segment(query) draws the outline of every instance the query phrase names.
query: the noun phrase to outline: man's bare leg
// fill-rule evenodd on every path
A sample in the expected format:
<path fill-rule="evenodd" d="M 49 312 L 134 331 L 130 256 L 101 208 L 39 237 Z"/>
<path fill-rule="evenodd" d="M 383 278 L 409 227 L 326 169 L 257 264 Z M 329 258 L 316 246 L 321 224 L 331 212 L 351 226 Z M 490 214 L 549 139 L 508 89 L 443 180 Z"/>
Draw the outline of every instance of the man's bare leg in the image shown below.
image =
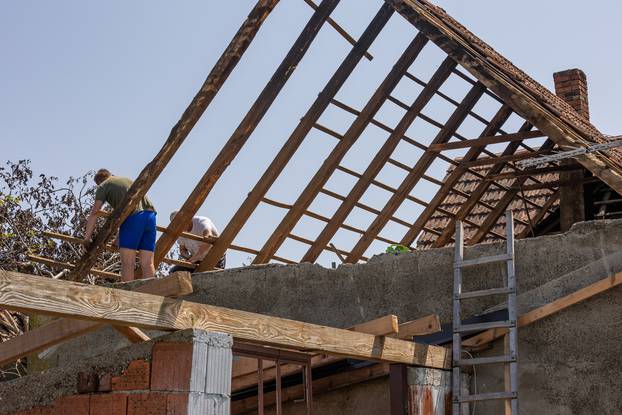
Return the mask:
<path fill-rule="evenodd" d="M 140 250 L 139 253 L 140 261 L 142 272 L 142 278 L 152 278 L 155 276 L 154 257 L 154 252 L 144 250 Z"/>
<path fill-rule="evenodd" d="M 119 249 L 121 260 L 121 277 L 122 281 L 130 281 L 134 280 L 134 274 L 136 254 L 135 250 L 124 248 Z"/>

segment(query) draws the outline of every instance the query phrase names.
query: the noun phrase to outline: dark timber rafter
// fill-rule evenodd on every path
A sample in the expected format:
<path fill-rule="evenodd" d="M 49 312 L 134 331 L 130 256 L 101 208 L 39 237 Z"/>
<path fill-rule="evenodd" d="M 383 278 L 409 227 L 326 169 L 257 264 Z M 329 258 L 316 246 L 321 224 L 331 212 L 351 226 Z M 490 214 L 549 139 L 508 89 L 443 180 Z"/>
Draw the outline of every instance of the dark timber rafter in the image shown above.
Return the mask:
<path fill-rule="evenodd" d="M 168 226 L 167 231 L 159 239 L 156 248 L 155 258 L 156 266 L 166 255 L 184 229 L 202 205 L 217 181 L 242 148 L 252 133 L 258 125 L 298 65 L 328 17 L 338 4 L 340 0 L 324 0 L 314 13 L 289 51 L 244 118 L 209 167 L 177 214 Z"/>
<path fill-rule="evenodd" d="M 410 173 L 408 174 L 399 187 L 397 192 L 393 194 L 382 210 L 381 214 L 377 216 L 370 226 L 365 234 L 359 240 L 346 259 L 347 262 L 353 263 L 358 261 L 372 242 L 375 235 L 377 235 L 387 223 L 389 217 L 396 211 L 407 196 L 420 180 L 425 172 L 433 162 L 436 157 L 436 153 L 427 150 L 420 158 Z M 432 144 L 438 144 L 448 142 L 455 132 L 466 118 L 486 89 L 483 84 L 477 83 L 468 93 L 432 142 Z"/>
<path fill-rule="evenodd" d="M 406 49 L 380 86 L 376 91 L 358 116 L 327 158 L 296 201 L 291 209 L 286 215 L 269 238 L 253 262 L 255 264 L 268 262 L 278 249 L 322 188 L 341 161 L 346 153 L 360 136 L 402 78 L 428 41 L 422 34 L 418 34 Z"/>
<path fill-rule="evenodd" d="M 68 278 L 75 281 L 82 279 L 96 262 L 98 255 L 102 253 L 105 248 L 107 242 L 125 219 L 131 214 L 171 159 L 212 101 L 247 49 L 265 20 L 277 4 L 279 0 L 259 0 L 256 4 L 211 71 L 203 85 L 170 133 L 168 138 L 159 152 L 154 158 L 141 172 L 129 190 L 121 208 L 114 210 L 96 236 L 92 243 Z"/>
<path fill-rule="evenodd" d="M 368 188 L 373 180 L 390 158 L 391 155 L 401 141 L 404 134 L 421 111 L 452 72 L 456 65 L 452 59 L 447 58 L 440 66 L 429 82 L 405 114 L 392 133 L 383 145 L 343 202 L 341 204 L 328 223 L 304 256 L 301 262 L 314 262 L 338 230 L 340 223 L 344 221 Z"/>
<path fill-rule="evenodd" d="M 391 7 L 384 4 L 358 41 L 336 71 L 316 100 L 307 112 L 268 168 L 248 195 L 231 220 L 198 268 L 201 271 L 212 269 L 240 231 L 291 158 L 300 146 L 305 138 L 344 83 L 360 61 L 363 55 L 377 37 L 394 12 Z"/>

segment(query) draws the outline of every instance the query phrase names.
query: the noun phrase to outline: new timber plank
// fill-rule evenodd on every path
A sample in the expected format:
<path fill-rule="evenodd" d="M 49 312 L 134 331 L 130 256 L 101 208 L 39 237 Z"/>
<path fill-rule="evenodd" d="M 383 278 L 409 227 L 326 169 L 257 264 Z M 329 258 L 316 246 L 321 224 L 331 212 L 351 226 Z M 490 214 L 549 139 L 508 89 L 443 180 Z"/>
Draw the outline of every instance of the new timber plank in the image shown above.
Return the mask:
<path fill-rule="evenodd" d="M 200 179 L 191 193 L 169 225 L 166 232 L 161 235 L 156 245 L 155 258 L 156 267 L 175 243 L 179 235 L 190 222 L 192 218 L 203 204 L 217 181 L 234 159 L 257 127 L 299 64 L 329 16 L 341 0 L 323 0 L 311 17 L 286 55 L 276 70 L 238 126 Z"/>
<path fill-rule="evenodd" d="M 26 332 L 5 342 L 0 342 L 0 366 L 14 361 L 20 358 L 46 349 L 51 346 L 101 328 L 103 324 L 91 321 L 74 320 L 61 318 L 38 328 Z M 186 272 L 179 272 L 165 278 L 148 280 L 136 289 L 137 292 L 147 293 L 164 296 L 180 296 L 192 293 L 192 282 L 190 274 Z M 132 338 L 138 340 L 142 336 L 135 330 L 132 334 Z"/>
<path fill-rule="evenodd" d="M 609 276 L 561 298 L 537 308 L 522 315 L 518 318 L 517 327 L 523 327 L 541 319 L 549 316 L 587 299 L 622 284 L 622 272 Z M 480 347 L 495 340 L 505 335 L 508 329 L 491 329 L 463 341 L 463 347 Z"/>
<path fill-rule="evenodd" d="M 397 337 L 401 339 L 412 339 L 413 336 L 421 336 L 436 333 L 441 331 L 441 326 L 439 316 L 434 314 L 414 320 L 399 324 L 399 329 Z"/>
<path fill-rule="evenodd" d="M 145 166 L 128 191 L 121 208 L 115 209 L 98 233 L 78 264 L 69 277 L 73 281 L 81 280 L 95 263 L 99 255 L 105 248 L 106 243 L 117 230 L 124 220 L 131 214 L 181 145 L 201 116 L 205 111 L 237 64 L 270 13 L 277 4 L 279 0 L 259 0 L 254 7 L 213 68 L 198 92 L 171 131 L 163 146 L 151 162 Z"/>
<path fill-rule="evenodd" d="M 340 355 L 365 360 L 373 360 L 409 364 L 437 368 L 450 368 L 450 356 L 445 348 L 419 344 L 391 338 L 371 335 L 248 312 L 172 299 L 153 295 L 38 277 L 0 270 L 0 306 L 16 311 L 33 312 L 87 320 L 161 330 L 178 330 L 192 328 L 228 333 L 236 339 L 285 348 L 317 350 L 321 353 Z"/>
<path fill-rule="evenodd" d="M 269 261 L 292 230 L 336 169 L 347 152 L 355 143 L 385 102 L 426 44 L 428 39 L 419 33 L 409 45 L 369 100 L 361 112 L 356 118 L 342 138 L 327 157 L 321 166 L 297 199 L 292 208 L 285 216 L 265 243 L 260 252 L 254 259 L 253 264 L 265 263 Z"/>
<path fill-rule="evenodd" d="M 331 100 L 337 93 L 361 60 L 364 53 L 370 46 L 387 23 L 393 13 L 392 7 L 384 3 L 383 5 L 349 53 L 323 89 L 269 166 L 238 209 L 204 259 L 198 267 L 198 272 L 213 269 L 228 247 L 233 241 L 259 204 L 264 199 L 266 194 L 300 146 L 311 129 L 331 102 Z"/>

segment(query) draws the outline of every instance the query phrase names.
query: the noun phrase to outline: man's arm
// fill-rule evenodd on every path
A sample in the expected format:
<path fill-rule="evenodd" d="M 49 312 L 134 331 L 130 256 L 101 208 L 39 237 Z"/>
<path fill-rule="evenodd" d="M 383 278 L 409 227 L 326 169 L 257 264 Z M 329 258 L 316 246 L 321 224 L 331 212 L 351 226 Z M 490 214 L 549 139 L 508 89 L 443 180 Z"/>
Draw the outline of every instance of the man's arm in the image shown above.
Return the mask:
<path fill-rule="evenodd" d="M 202 243 L 199 248 L 197 252 L 188 259 L 189 262 L 196 262 L 200 261 L 211 248 L 213 244 L 207 243 Z M 212 233 L 210 229 L 207 229 L 203 231 L 202 235 L 203 237 L 207 237 L 212 236 Z"/>
<path fill-rule="evenodd" d="M 92 235 L 96 225 L 97 217 L 97 212 L 102 208 L 104 201 L 96 200 L 89 215 L 87 219 L 85 232 L 84 239 L 85 245 L 91 242 Z"/>

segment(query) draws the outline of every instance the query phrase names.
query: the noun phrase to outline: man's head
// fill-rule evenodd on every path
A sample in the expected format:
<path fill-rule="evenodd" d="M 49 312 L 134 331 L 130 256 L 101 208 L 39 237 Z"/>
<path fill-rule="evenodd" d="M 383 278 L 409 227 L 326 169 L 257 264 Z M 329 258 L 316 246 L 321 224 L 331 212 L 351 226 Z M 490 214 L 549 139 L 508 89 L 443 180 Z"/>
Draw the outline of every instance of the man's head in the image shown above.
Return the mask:
<path fill-rule="evenodd" d="M 94 177 L 94 180 L 97 185 L 99 185 L 112 176 L 111 172 L 109 170 L 102 168 L 97 171 Z"/>

